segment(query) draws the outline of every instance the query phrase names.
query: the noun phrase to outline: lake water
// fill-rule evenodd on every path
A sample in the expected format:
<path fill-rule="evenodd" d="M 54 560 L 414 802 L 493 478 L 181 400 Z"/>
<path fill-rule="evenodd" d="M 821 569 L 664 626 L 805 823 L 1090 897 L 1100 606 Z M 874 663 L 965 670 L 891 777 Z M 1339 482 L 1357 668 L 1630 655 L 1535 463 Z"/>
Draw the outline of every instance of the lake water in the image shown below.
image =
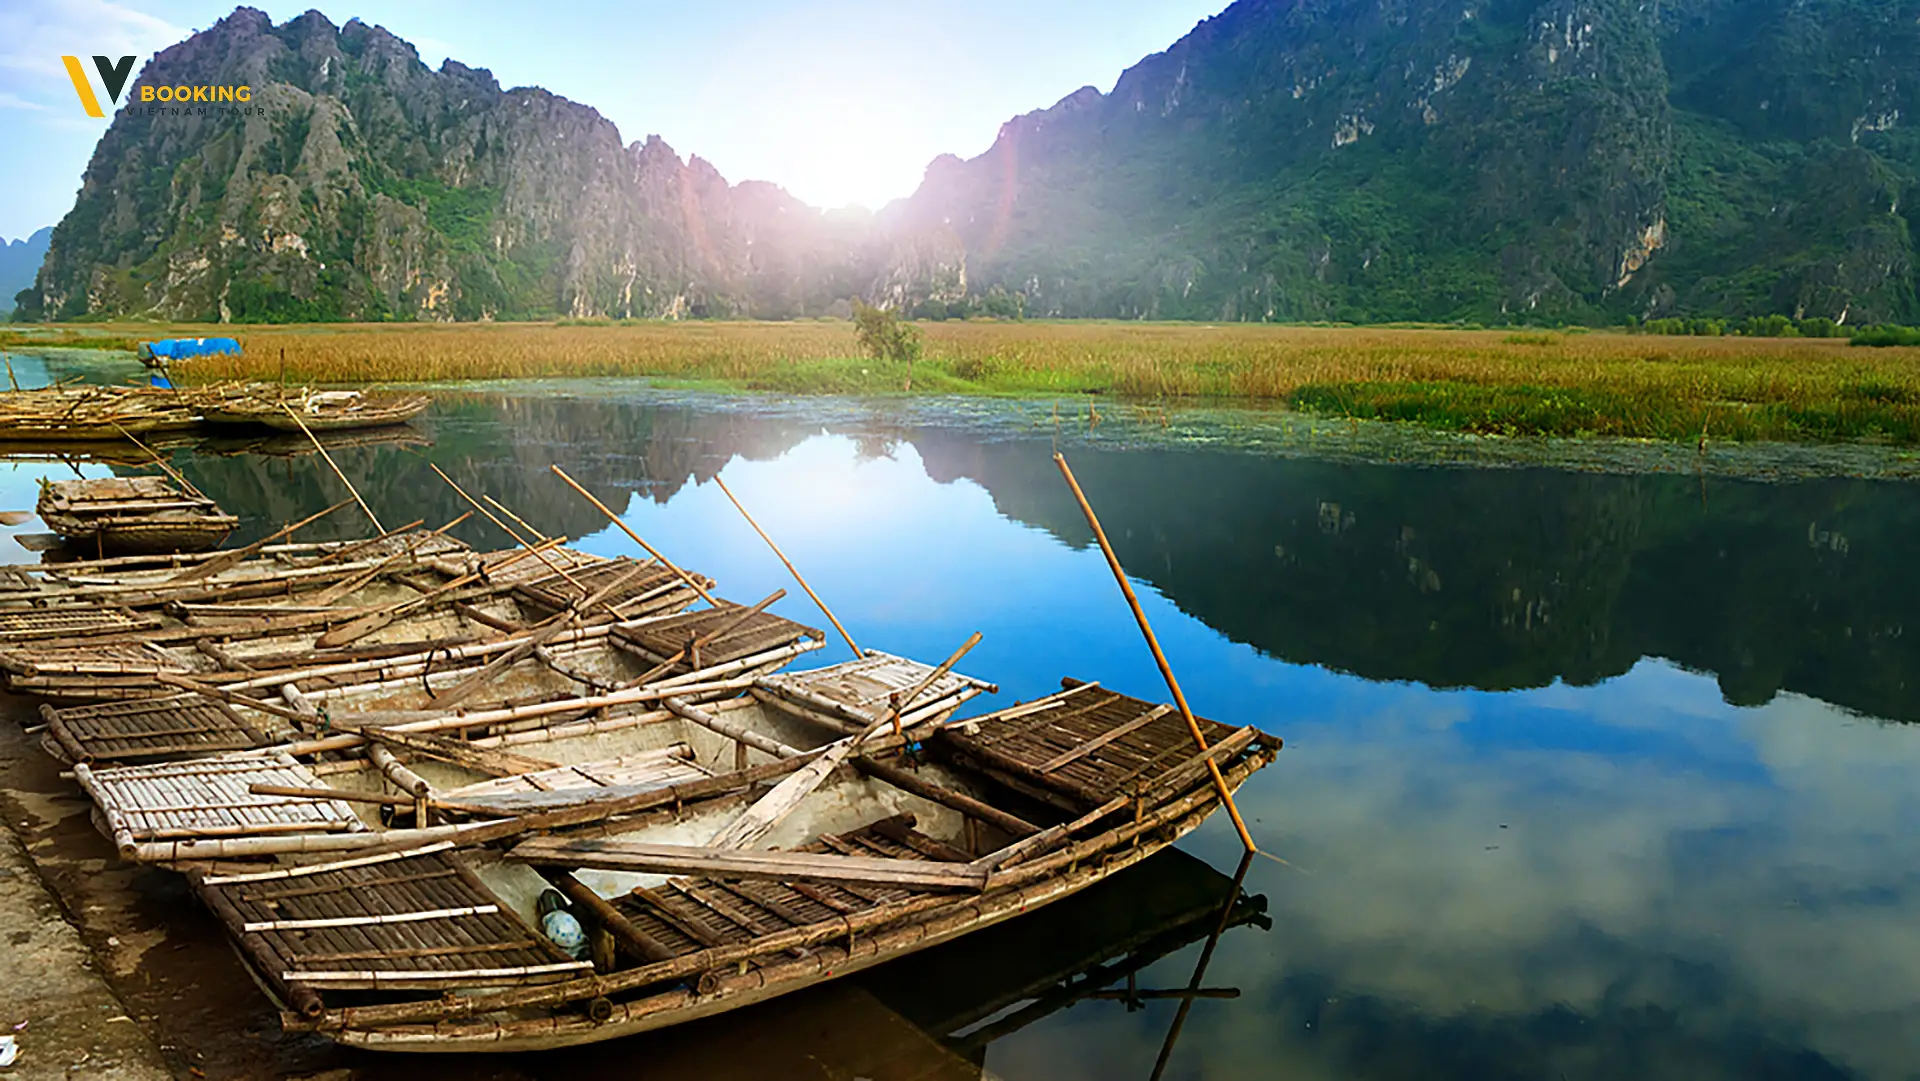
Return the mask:
<path fill-rule="evenodd" d="M 1920 515 L 1913 482 L 1813 476 L 1821 471 L 1900 473 L 1895 457 L 1619 448 L 1612 472 L 1524 465 L 1500 448 L 1254 415 L 1156 417 L 1115 407 L 1098 427 L 1075 405 L 1056 423 L 1047 404 L 773 402 L 585 383 L 445 396 L 428 418 L 431 447 L 345 449 L 334 454 L 385 525 L 445 522 L 465 508 L 425 463 L 591 552 L 629 554 L 632 544 L 546 470 L 560 463 L 653 544 L 746 602 L 788 586 L 778 611 L 825 626 L 710 479 L 722 474 L 863 645 L 937 661 L 976 629 L 986 636 L 961 667 L 1003 687 L 979 709 L 1040 695 L 1071 675 L 1159 701 L 1166 693 L 1049 455 L 1063 448 L 1095 505 L 1197 713 L 1281 735 L 1287 748 L 1239 797 L 1255 838 L 1290 865 L 1254 860 L 1244 885 L 1265 901 L 1265 921 L 1241 911 L 1220 939 L 1202 983 L 1240 994 L 1196 999 L 1164 1069 L 1165 1078 L 1911 1078 L 1920 1070 Z M 1240 856 L 1230 824 L 1218 817 L 1180 846 L 1190 855 L 1123 882 L 1065 915 L 684 1032 L 512 1063 L 523 1077 L 948 1077 L 916 1058 L 930 1046 L 1010 1080 L 1149 1078 L 1174 1018 L 1176 1001 L 1080 997 L 1135 964 L 1140 989 L 1186 987 Z M 211 457 L 179 452 L 176 462 L 257 536 L 345 495 L 317 457 Z M 68 468 L 18 464 L 0 475 L 0 503 L 30 507 L 34 478 Z M 742 1050 L 771 1032 L 792 1060 L 762 1060 Z M 1063 996 L 1041 985 L 1117 959 Z M 418 1064 L 359 1060 L 379 1076 L 420 1076 Z M 365 532 L 351 509 L 313 534 Z M 833 638 L 809 666 L 849 656 Z M 468 540 L 505 543 L 469 522 Z"/>

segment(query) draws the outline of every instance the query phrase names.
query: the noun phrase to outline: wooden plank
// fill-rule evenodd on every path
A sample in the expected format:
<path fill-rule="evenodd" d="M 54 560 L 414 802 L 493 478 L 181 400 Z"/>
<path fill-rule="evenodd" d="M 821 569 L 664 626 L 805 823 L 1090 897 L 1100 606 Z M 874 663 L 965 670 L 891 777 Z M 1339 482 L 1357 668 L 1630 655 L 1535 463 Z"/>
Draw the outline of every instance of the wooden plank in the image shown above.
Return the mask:
<path fill-rule="evenodd" d="M 798 807 L 855 748 L 858 742 L 857 737 L 847 737 L 805 766 L 782 780 L 768 793 L 729 822 L 709 840 L 708 847 L 715 849 L 742 849 L 762 838 Z"/>
<path fill-rule="evenodd" d="M 1095 751 L 1135 731 L 1172 712 L 1172 705 L 1161 704 L 1120 726 L 1116 727 L 1073 749 L 1063 753 L 1037 767 L 1040 774 L 1050 773 Z"/>
<path fill-rule="evenodd" d="M 881 859 L 799 852 L 749 852 L 609 839 L 566 840 L 554 838 L 538 838 L 522 842 L 507 853 L 510 859 L 527 863 L 610 870 L 836 883 L 840 882 L 912 889 L 978 890 L 984 887 L 986 874 L 959 866 L 916 860 Z"/>

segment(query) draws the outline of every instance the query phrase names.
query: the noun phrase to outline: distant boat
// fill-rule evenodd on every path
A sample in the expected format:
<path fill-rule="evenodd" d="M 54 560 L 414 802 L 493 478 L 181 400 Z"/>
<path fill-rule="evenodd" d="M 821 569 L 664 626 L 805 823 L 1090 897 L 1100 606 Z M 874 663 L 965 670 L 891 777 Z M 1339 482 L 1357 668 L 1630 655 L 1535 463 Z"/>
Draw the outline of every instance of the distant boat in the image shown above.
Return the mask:
<path fill-rule="evenodd" d="M 217 355 L 238 355 L 243 351 L 236 339 L 222 338 L 182 338 L 140 342 L 136 348 L 136 356 L 147 367 L 161 367 L 167 361 L 184 360 L 195 357 Z"/>

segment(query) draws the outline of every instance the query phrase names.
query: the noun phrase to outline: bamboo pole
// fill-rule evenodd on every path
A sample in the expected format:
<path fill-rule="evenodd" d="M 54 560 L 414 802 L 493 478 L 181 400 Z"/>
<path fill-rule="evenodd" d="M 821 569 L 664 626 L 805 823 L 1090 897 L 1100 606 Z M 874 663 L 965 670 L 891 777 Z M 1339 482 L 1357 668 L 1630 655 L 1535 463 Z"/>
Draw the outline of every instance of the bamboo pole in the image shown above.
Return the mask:
<path fill-rule="evenodd" d="M 928 675 L 911 688 L 905 695 L 895 695 L 891 697 L 887 716 L 891 719 L 896 736 L 901 735 L 902 731 L 900 720 L 903 712 L 916 700 L 951 670 L 956 663 L 982 640 L 982 634 L 976 631 L 953 653 Z"/>
<path fill-rule="evenodd" d="M 848 643 L 856 658 L 866 656 L 848 632 L 770 536 L 763 530 L 716 473 L 714 482 L 733 504 L 747 522 L 769 547 L 793 576 L 795 580 L 826 616 L 830 622 Z"/>
<path fill-rule="evenodd" d="M 109 420 L 113 427 L 138 448 L 153 458 L 153 463 L 170 479 L 176 482 L 187 495 L 206 499 L 205 493 L 201 492 L 152 449 L 116 421 Z"/>
<path fill-rule="evenodd" d="M 537 546 L 522 537 L 474 499 L 435 464 L 429 463 L 430 468 L 460 496 L 523 548 L 537 556 L 544 565 L 564 579 L 584 597 L 591 591 L 564 568 L 554 563 L 541 550 L 544 544 Z"/>
<path fill-rule="evenodd" d="M 552 464 L 549 469 L 602 512 L 612 523 L 624 532 L 651 556 L 693 588 L 698 595 L 710 605 L 717 607 L 718 603 L 698 581 L 645 541 L 609 508 L 561 469 L 557 464 Z"/>
<path fill-rule="evenodd" d="M 312 724 L 313 718 L 303 713 L 170 672 L 159 671 L 152 674 L 155 681 L 203 696 L 239 705 L 285 719 L 303 727 Z"/>
<path fill-rule="evenodd" d="M 164 580 L 163 584 L 181 583 L 196 580 L 230 568 L 249 556 L 257 553 L 276 540 L 289 535 L 351 503 L 351 499 L 336 504 L 322 511 L 241 548 L 215 554 L 205 561 L 179 574 Z"/>
<path fill-rule="evenodd" d="M 1092 531 L 1150 649 L 1155 661 L 1198 748 L 1204 753 L 1209 746 L 1123 569 L 1089 502 L 1083 492 L 1063 455 L 1056 452 L 1053 457 Z M 1228 788 L 1217 762 L 1208 756 L 1206 762 L 1215 790 L 1221 799 L 1246 850 L 1253 853 L 1258 850 Z"/>
<path fill-rule="evenodd" d="M 481 498 L 525 530 L 538 542 L 547 539 L 545 535 L 521 518 L 510 509 L 489 494 L 483 493 Z"/>
<path fill-rule="evenodd" d="M 1177 1010 L 1150 1076 L 1150 1081 L 1160 1081 L 1195 999 L 1202 996 L 1202 982 L 1218 942 L 1232 921 L 1233 911 L 1239 899 L 1254 853 L 1250 851 L 1243 855 L 1222 908 L 1219 919 L 1201 952 L 1195 969 Z M 1237 997 L 1237 991 L 1232 995 L 1223 995 L 1218 997 Z"/>
<path fill-rule="evenodd" d="M 385 532 L 384 528 L 351 482 L 346 477 L 317 438 L 293 409 L 282 402 L 282 408 L 309 439 L 333 472 L 344 484 L 378 531 Z"/>

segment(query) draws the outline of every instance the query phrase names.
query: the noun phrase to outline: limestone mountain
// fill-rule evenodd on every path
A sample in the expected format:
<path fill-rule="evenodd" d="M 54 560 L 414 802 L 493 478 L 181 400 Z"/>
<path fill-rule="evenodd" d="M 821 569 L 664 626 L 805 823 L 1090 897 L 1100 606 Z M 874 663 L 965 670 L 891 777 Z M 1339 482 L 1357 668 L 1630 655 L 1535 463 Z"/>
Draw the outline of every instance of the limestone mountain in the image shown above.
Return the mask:
<path fill-rule="evenodd" d="M 1919 321 L 1914 234 L 1920 216 L 1920 0 L 1241 0 L 1125 72 L 1109 94 L 1090 87 L 1007 123 L 984 155 L 934 160 L 919 191 L 872 216 L 821 213 L 768 183 L 733 183 L 654 138 L 629 144 L 594 110 L 535 88 L 502 89 L 488 72 L 450 61 L 430 71 L 407 43 L 356 20 L 337 27 L 315 11 L 279 26 L 249 8 L 153 58 L 133 85 L 249 83 L 263 115 L 201 117 L 123 109 L 102 140 L 21 314 L 29 319 L 145 313 L 174 318 L 247 320 L 584 316 L 806 316 L 855 295 L 935 317 L 955 308 L 1072 317 L 1311 320 L 1616 321 L 1627 317 L 1788 315 L 1850 322 Z"/>
<path fill-rule="evenodd" d="M 1126 71 L 1110 94 L 1089 87 L 1004 125 L 993 148 L 972 161 L 936 160 L 919 191 L 887 216 L 903 226 L 945 225 L 963 238 L 970 287 L 1019 288 L 1030 312 L 1070 316 L 1316 320 L 1595 318 L 1680 314 L 1829 316 L 1854 322 L 1915 317 L 1913 240 L 1920 190 L 1920 2 L 1848 0 L 1240 0 L 1169 48 Z"/>
<path fill-rule="evenodd" d="M 593 110 L 536 88 L 502 89 L 489 72 L 450 61 L 430 71 L 409 43 L 356 19 L 339 28 L 314 11 L 276 27 L 258 10 L 243 9 L 152 58 L 133 85 L 250 85 L 252 109 L 202 115 L 123 107 L 97 147 L 73 211 L 61 222 L 35 289 L 21 300 L 27 314 L 54 317 L 142 312 L 175 319 L 274 320 L 626 315 L 807 315 L 867 286 L 846 275 L 866 265 L 870 229 L 807 207 L 770 184 L 729 185 L 706 161 L 681 158 L 657 137 L 624 146 L 616 127 Z"/>
<path fill-rule="evenodd" d="M 52 227 L 45 227 L 34 232 L 24 239 L 9 241 L 0 237 L 0 313 L 10 309 L 15 293 L 32 285 L 36 274 L 48 250 L 52 231 Z"/>

